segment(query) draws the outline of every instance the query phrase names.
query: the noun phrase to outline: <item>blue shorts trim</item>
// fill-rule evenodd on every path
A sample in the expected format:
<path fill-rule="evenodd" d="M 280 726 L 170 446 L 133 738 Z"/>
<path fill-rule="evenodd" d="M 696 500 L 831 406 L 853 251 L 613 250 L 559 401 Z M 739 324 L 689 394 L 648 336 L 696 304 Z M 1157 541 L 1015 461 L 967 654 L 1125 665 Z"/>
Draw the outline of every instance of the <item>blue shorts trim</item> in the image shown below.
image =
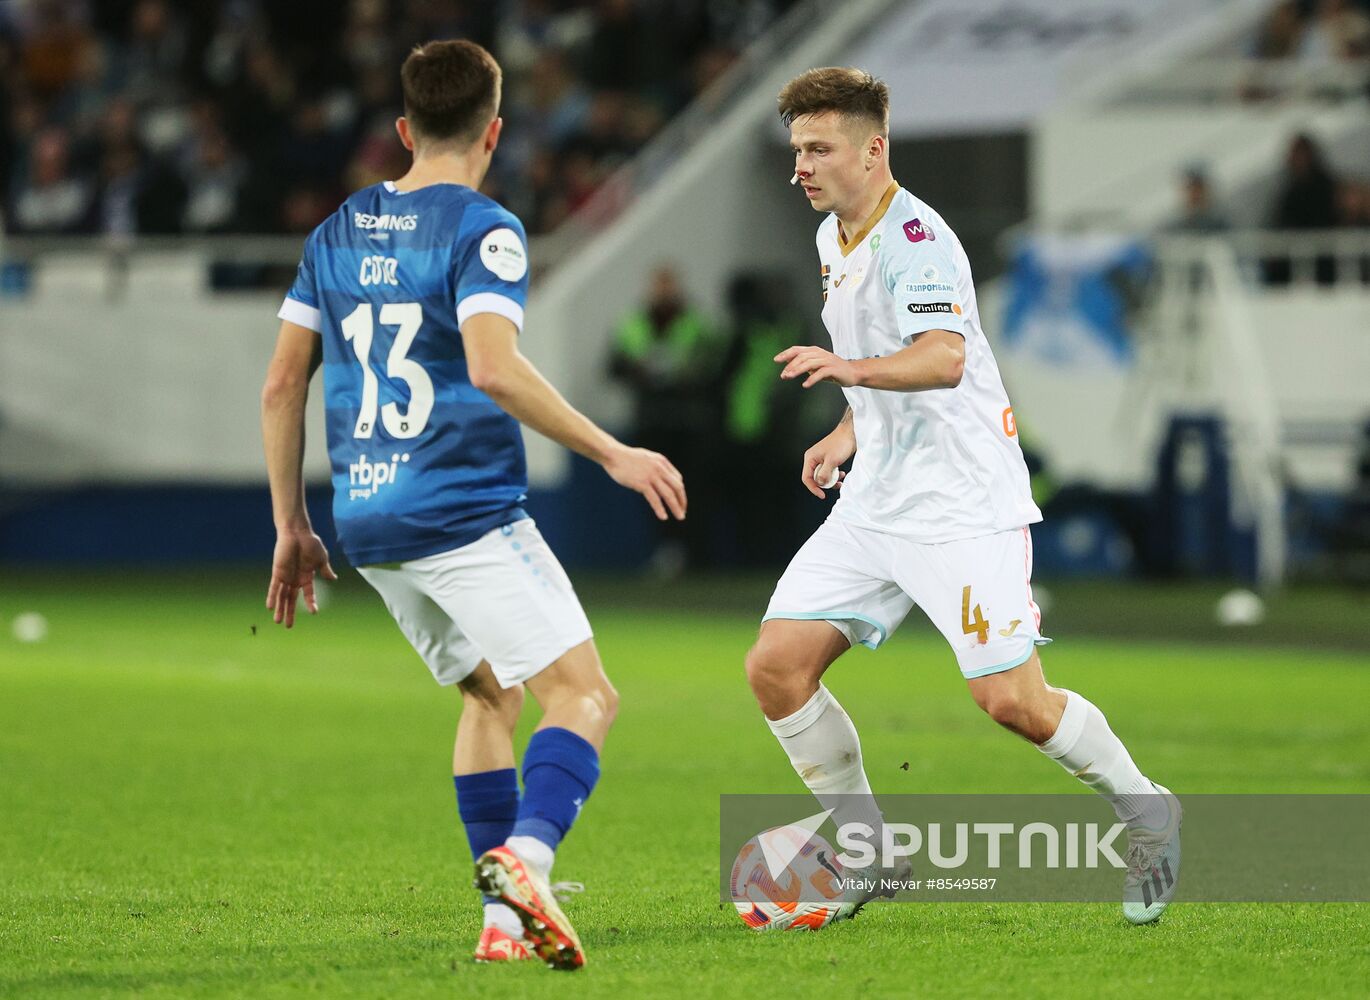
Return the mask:
<path fill-rule="evenodd" d="M 880 622 L 859 613 L 848 611 L 827 611 L 825 612 L 769 612 L 763 617 L 762 622 L 774 619 L 793 620 L 860 621 L 876 629 L 878 636 L 873 643 L 870 639 L 861 639 L 859 643 L 874 651 L 886 640 L 888 630 Z"/>

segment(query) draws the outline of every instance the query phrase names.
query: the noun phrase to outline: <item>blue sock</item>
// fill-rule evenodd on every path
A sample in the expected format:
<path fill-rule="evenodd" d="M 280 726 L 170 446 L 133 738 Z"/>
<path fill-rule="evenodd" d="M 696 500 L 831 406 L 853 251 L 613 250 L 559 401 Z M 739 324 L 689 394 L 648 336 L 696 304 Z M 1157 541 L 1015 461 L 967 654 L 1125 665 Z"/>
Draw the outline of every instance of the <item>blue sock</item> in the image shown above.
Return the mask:
<path fill-rule="evenodd" d="M 503 844 L 512 831 L 519 812 L 519 793 L 516 769 L 505 769 L 454 776 L 459 814 L 464 825 L 473 858 L 477 858 L 488 850 Z M 496 897 L 485 896 L 485 902 L 497 901 Z"/>
<path fill-rule="evenodd" d="M 589 742 L 569 730 L 553 727 L 534 732 L 523 759 L 524 794 L 518 809 L 518 816 L 512 835 L 533 837 L 555 850 L 575 820 L 599 777 L 599 754 Z"/>

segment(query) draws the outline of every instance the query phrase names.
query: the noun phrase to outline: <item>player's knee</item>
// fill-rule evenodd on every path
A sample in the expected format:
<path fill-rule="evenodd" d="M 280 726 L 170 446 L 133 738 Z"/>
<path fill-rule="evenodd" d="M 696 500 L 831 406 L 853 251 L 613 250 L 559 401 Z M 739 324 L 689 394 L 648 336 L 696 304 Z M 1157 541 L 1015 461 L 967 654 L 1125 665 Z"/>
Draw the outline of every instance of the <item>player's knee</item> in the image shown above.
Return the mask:
<path fill-rule="evenodd" d="M 751 648 L 745 660 L 745 669 L 749 685 L 764 714 L 769 718 L 780 718 L 792 713 L 812 694 L 812 683 L 804 670 L 763 639 Z"/>
<path fill-rule="evenodd" d="M 558 714 L 568 714 L 573 717 L 587 730 L 601 734 L 600 738 L 606 733 L 613 723 L 618 710 L 618 696 L 612 687 L 606 684 L 574 692 L 570 696 L 570 701 L 557 707 Z"/>
<path fill-rule="evenodd" d="M 581 675 L 573 685 L 571 694 L 580 700 L 582 713 L 588 718 L 593 718 L 602 732 L 606 732 L 616 719 L 619 706 L 619 694 L 604 672 L 601 665 L 595 670 Z"/>
<path fill-rule="evenodd" d="M 615 687 L 605 678 L 601 684 L 599 693 L 600 707 L 606 729 L 612 725 L 616 719 L 619 708 L 619 696 Z"/>
<path fill-rule="evenodd" d="M 778 666 L 778 659 L 766 644 L 758 641 L 747 653 L 744 664 L 748 682 L 754 694 L 759 698 L 775 688 L 782 679 Z"/>
<path fill-rule="evenodd" d="M 1011 729 L 1017 730 L 1022 726 L 1029 708 L 1028 701 L 1021 693 L 1011 686 L 990 684 L 977 689 L 974 693 L 975 701 L 983 711 L 997 723 Z"/>
<path fill-rule="evenodd" d="M 462 685 L 463 711 L 477 713 L 494 717 L 507 724 L 512 728 L 522 709 L 524 698 L 524 687 L 520 684 L 507 689 L 501 687 L 496 683 L 492 682 L 487 684 L 469 685 Z"/>
<path fill-rule="evenodd" d="M 543 694 L 543 707 L 545 713 L 574 718 L 588 729 L 605 734 L 616 719 L 619 706 L 619 694 L 602 672 L 598 677 L 578 683 L 564 685 Z"/>
<path fill-rule="evenodd" d="M 498 701 L 500 711 L 503 718 L 508 722 L 511 727 L 515 724 L 522 710 L 525 698 L 525 690 L 522 684 L 518 684 L 513 687 L 501 691 Z"/>

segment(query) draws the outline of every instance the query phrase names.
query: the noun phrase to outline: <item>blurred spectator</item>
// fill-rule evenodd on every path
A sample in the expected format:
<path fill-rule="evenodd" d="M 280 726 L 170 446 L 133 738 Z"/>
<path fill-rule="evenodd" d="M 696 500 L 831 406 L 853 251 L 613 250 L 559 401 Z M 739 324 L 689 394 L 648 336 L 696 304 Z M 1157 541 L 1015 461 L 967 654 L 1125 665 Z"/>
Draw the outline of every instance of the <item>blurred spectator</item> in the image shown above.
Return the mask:
<path fill-rule="evenodd" d="M 648 31 L 640 6 L 632 0 L 599 0 L 595 7 L 595 24 L 584 54 L 582 73 L 589 84 L 598 89 L 621 91 L 632 89 L 644 83 L 650 71 L 650 56 L 647 49 Z"/>
<path fill-rule="evenodd" d="M 333 194 L 314 186 L 302 185 L 291 189 L 286 195 L 281 210 L 281 223 L 286 232 L 308 234 L 313 229 L 338 207 L 338 198 Z"/>
<path fill-rule="evenodd" d="M 1322 150 L 1308 134 L 1300 134 L 1294 138 L 1288 151 L 1285 170 L 1280 181 L 1270 220 L 1270 228 L 1277 230 L 1324 230 L 1334 228 L 1338 223 L 1337 180 L 1327 164 Z M 1293 275 L 1289 258 L 1271 258 L 1264 261 L 1263 269 L 1266 281 L 1271 284 L 1287 284 Z M 1318 255 L 1314 262 L 1314 276 L 1319 285 L 1335 282 L 1336 273 L 1335 260 L 1329 255 Z"/>
<path fill-rule="evenodd" d="M 354 190 L 401 176 L 408 168 L 410 155 L 395 139 L 393 124 L 388 121 L 384 126 L 378 125 L 365 134 L 348 165 L 344 177 L 344 188 Z M 526 224 L 528 217 L 521 215 Z"/>
<path fill-rule="evenodd" d="M 1262 25 L 1256 38 L 1252 50 L 1255 57 L 1266 60 L 1278 60 L 1291 58 L 1299 51 L 1304 31 L 1304 23 L 1298 0 L 1283 0 L 1275 5 Z"/>
<path fill-rule="evenodd" d="M 1287 230 L 1324 229 L 1335 227 L 1337 221 L 1337 181 L 1327 164 L 1322 150 L 1308 134 L 1299 134 L 1292 142 L 1287 155 L 1285 172 L 1281 180 L 1271 219 L 1271 228 Z"/>
<path fill-rule="evenodd" d="M 806 444 L 794 441 L 793 429 L 802 394 L 784 391 L 774 357 L 789 346 L 804 341 L 802 323 L 794 316 L 791 291 L 783 277 L 762 273 L 745 273 L 735 276 L 729 287 L 730 341 L 722 370 L 723 447 L 723 483 L 742 487 L 719 508 L 728 508 L 736 519 L 728 549 L 746 566 L 764 566 L 782 563 L 793 549 L 793 539 L 802 534 L 795 522 L 795 506 L 809 496 L 798 483 L 799 459 Z M 692 483 L 692 507 L 711 508 L 707 495 L 695 502 Z"/>
<path fill-rule="evenodd" d="M 98 212 L 98 227 L 101 232 L 113 236 L 127 237 L 139 232 L 138 219 L 141 157 L 137 145 L 131 141 L 123 141 L 107 147 L 102 151 L 99 167 Z"/>
<path fill-rule="evenodd" d="M 184 26 L 173 14 L 165 0 L 138 0 L 131 13 L 128 37 L 122 48 L 121 75 L 125 92 L 142 105 L 152 103 L 167 104 L 179 96 L 187 45 Z"/>
<path fill-rule="evenodd" d="M 1214 204 L 1211 187 L 1206 173 L 1202 168 L 1194 167 L 1185 171 L 1181 178 L 1181 210 L 1179 215 L 1168 227 L 1171 231 L 1204 234 L 1220 232 L 1229 228 L 1229 220 Z"/>
<path fill-rule="evenodd" d="M 16 231 L 49 234 L 78 232 L 89 227 L 94 195 L 89 179 L 72 174 L 70 163 L 70 140 L 64 129 L 54 126 L 44 130 L 34 139 L 30 153 L 27 175 L 18 182 L 13 199 L 13 220 Z"/>
<path fill-rule="evenodd" d="M 27 30 L 21 30 L 21 52 L 20 57 L 23 82 L 39 97 L 44 99 L 58 96 L 77 76 L 86 50 L 94 41 L 87 27 L 77 18 L 75 5 L 56 0 L 37 0 L 27 21 Z"/>
<path fill-rule="evenodd" d="M 215 233 L 231 231 L 237 223 L 240 193 L 246 174 L 246 168 L 210 109 L 199 123 L 182 167 L 186 189 L 186 197 L 181 226 L 186 232 Z"/>
<path fill-rule="evenodd" d="M 1341 228 L 1362 229 L 1370 229 L 1370 183 L 1359 180 L 1343 180 L 1338 189 L 1338 221 Z M 1350 277 L 1370 286 L 1370 252 L 1350 256 L 1348 265 L 1351 270 Z"/>
<path fill-rule="evenodd" d="M 1338 188 L 1338 224 L 1345 228 L 1370 228 L 1370 184 L 1359 180 L 1343 180 Z"/>
<path fill-rule="evenodd" d="M 550 147 L 558 146 L 582 130 L 589 115 L 592 98 L 589 88 L 571 74 L 565 54 L 559 50 L 549 49 L 540 54 L 529 75 L 524 109 L 520 122 L 521 140 Z"/>
<path fill-rule="evenodd" d="M 321 97 L 313 96 L 296 105 L 290 123 L 282 134 L 276 162 L 280 164 L 286 181 L 326 189 L 336 185 L 344 168 L 348 146 L 347 137 L 331 125 L 325 103 Z"/>
<path fill-rule="evenodd" d="M 717 408 L 711 395 L 722 352 L 718 334 L 704 314 L 688 303 L 674 267 L 663 264 L 653 273 L 644 305 L 623 318 L 615 332 L 610 368 L 611 376 L 627 385 L 634 394 L 633 442 L 666 455 L 684 475 L 689 489 L 703 483 L 710 449 L 718 439 Z M 663 538 L 654 560 L 656 570 L 668 576 L 707 561 L 707 528 L 700 517 L 681 522 L 669 521 L 662 526 Z"/>
<path fill-rule="evenodd" d="M 1327 63 L 1357 59 L 1370 54 L 1370 17 L 1348 0 L 1319 0 L 1312 17 L 1303 30 L 1297 57 L 1308 62 Z"/>

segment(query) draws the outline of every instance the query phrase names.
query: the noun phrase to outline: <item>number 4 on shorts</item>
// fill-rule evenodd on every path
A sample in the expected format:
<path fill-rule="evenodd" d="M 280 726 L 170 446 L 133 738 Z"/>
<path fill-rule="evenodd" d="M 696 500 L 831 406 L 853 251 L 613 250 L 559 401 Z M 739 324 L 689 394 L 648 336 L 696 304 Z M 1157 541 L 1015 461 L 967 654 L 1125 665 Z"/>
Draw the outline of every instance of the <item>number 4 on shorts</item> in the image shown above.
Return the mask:
<path fill-rule="evenodd" d="M 971 587 L 966 585 L 963 589 L 962 598 L 962 626 L 964 634 L 977 634 L 979 644 L 987 644 L 989 626 L 978 603 L 974 607 L 974 618 L 971 617 Z"/>

